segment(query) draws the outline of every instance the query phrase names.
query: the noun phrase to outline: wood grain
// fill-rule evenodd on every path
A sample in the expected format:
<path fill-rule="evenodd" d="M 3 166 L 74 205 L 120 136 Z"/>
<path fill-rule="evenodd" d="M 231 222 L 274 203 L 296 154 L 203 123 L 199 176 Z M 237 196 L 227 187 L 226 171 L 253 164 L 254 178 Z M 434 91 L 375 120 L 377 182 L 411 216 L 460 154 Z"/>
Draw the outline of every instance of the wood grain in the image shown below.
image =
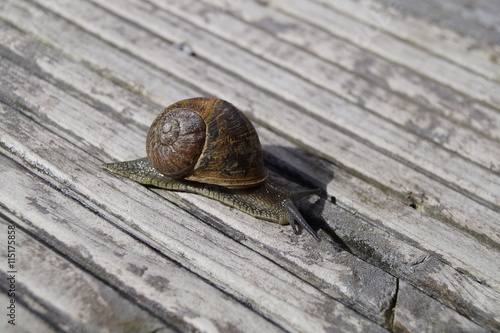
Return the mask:
<path fill-rule="evenodd" d="M 476 1 L 469 13 L 462 1 L 397 5 L 384 0 L 314 1 L 161 1 L 7 0 L 0 4 L 0 169 L 0 225 L 16 224 L 22 249 L 34 260 L 24 260 L 19 309 L 23 319 L 19 332 L 39 325 L 42 331 L 90 331 L 125 331 L 126 322 L 141 330 L 226 332 L 230 331 L 460 331 L 500 331 L 500 231 L 500 114 L 498 110 L 498 41 L 484 28 L 499 29 L 491 15 L 496 12 L 487 2 Z M 294 235 L 290 227 L 263 222 L 201 196 L 147 188 L 100 171 L 99 163 L 144 157 L 145 130 L 160 110 L 175 101 L 196 96 L 215 96 L 232 102 L 252 119 L 263 143 L 265 160 L 274 181 L 291 188 L 321 187 L 325 194 L 300 201 L 299 208 L 324 239 L 319 245 L 306 235 Z M 425 15 L 432 3 L 437 12 Z"/>
<path fill-rule="evenodd" d="M 245 101 L 253 104 L 252 109 L 242 108 L 252 116 L 266 117 L 266 126 L 281 127 L 288 126 L 300 132 L 291 135 L 298 136 L 303 143 L 310 144 L 307 148 L 314 146 L 316 153 L 323 157 L 339 159 L 348 168 L 352 167 L 358 172 L 369 175 L 390 188 L 398 192 L 400 196 L 405 197 L 410 193 L 414 193 L 424 198 L 419 205 L 419 210 L 432 214 L 436 217 L 459 224 L 464 228 L 477 232 L 490 225 L 492 232 L 486 232 L 486 239 L 496 236 L 497 220 L 498 214 L 470 200 L 438 183 L 382 154 L 380 154 L 366 146 L 331 128 L 323 126 L 320 122 L 311 118 L 305 119 L 300 129 L 295 124 L 295 119 L 300 117 L 299 113 L 288 106 L 268 98 L 256 91 L 252 91 L 250 87 L 245 87 L 248 96 Z M 394 219 L 388 220 L 375 213 L 377 207 L 384 207 L 384 215 L 390 210 L 377 203 L 381 196 L 373 186 L 368 189 L 374 194 L 367 196 L 363 194 L 358 202 L 345 202 L 355 209 L 369 197 L 376 199 L 370 205 L 371 212 L 363 209 L 362 213 L 375 220 L 388 224 L 399 232 L 407 233 L 412 227 L 417 227 L 413 237 L 429 237 L 432 233 L 422 233 L 422 226 L 415 224 L 416 215 L 408 220 L 408 224 L 401 225 L 401 218 L 405 219 L 408 213 L 402 213 L 401 206 L 393 209 Z M 171 67 L 181 69 L 185 75 L 189 74 L 186 70 L 191 66 L 193 76 L 201 70 L 186 57 L 173 52 L 163 57 L 172 60 Z M 126 159 L 136 158 L 138 154 L 129 154 L 131 145 L 142 147 L 143 137 L 138 132 L 135 137 L 129 135 L 121 142 L 123 155 L 115 155 L 115 158 Z M 208 72 L 209 68 L 204 68 L 209 78 L 206 82 L 205 88 L 211 85 L 221 93 L 221 87 L 227 86 L 232 78 L 217 72 Z M 448 243 L 438 234 L 435 239 L 428 239 L 428 247 L 435 251 L 435 247 L 446 243 L 450 249 L 457 246 L 456 238 Z M 460 259 L 471 261 L 473 265 L 480 265 L 486 269 L 493 269 L 487 262 L 481 263 L 483 256 L 471 260 L 469 254 Z M 302 128 L 315 129 L 311 132 L 318 134 L 317 138 L 301 134 Z M 281 113 L 266 116 L 264 112 L 270 106 Z M 113 124 L 100 128 L 103 134 L 106 127 L 113 132 L 121 132 L 113 129 Z M 429 231 L 434 229 L 435 222 L 429 220 L 428 225 Z M 445 256 L 447 260 L 456 256 L 457 251 L 453 249 L 450 256 Z M 242 85 L 233 80 L 232 84 L 233 90 Z M 473 247 L 477 245 L 465 240 L 457 243 L 462 245 L 464 241 Z M 57 31 L 69 31 L 69 27 L 60 27 Z M 443 234 L 454 229 L 444 226 Z M 148 43 L 155 38 L 150 36 L 144 42 Z M 381 162 L 386 166 L 382 169 L 377 167 Z M 77 44 L 73 43 L 72 50 L 76 51 Z M 159 53 L 156 52 L 150 56 L 157 58 Z M 183 66 L 179 67 L 177 61 L 184 62 Z M 413 211 L 406 206 L 402 211 Z M 498 275 L 496 271 L 493 275 L 495 280 Z M 72 41 L 65 40 L 66 46 Z M 90 11 L 96 15 L 97 9 Z M 65 37 L 60 32 L 58 38 Z M 80 127 L 76 130 L 87 131 Z M 74 52 L 76 57 L 81 52 Z M 248 99 L 255 96 L 255 101 Z M 200 81 L 201 77 L 192 80 Z M 260 101 L 258 109 L 256 101 Z M 56 35 L 50 34 L 49 39 Z M 368 182 L 374 182 L 371 177 Z M 121 38 L 117 34 L 115 39 Z M 265 107 L 264 101 L 268 103 Z M 315 145 L 312 140 L 316 140 Z"/>
<path fill-rule="evenodd" d="M 82 161 L 82 156 L 62 142 L 58 142 L 57 138 L 45 138 L 42 142 L 53 142 L 52 147 L 37 146 L 35 138 L 51 134 L 43 131 L 37 124 L 32 124 L 30 132 L 35 135 L 30 138 L 23 133 L 22 141 L 27 145 L 23 147 L 19 139 L 10 135 L 2 138 L 2 144 L 7 147 L 16 147 L 16 156 L 21 156 L 25 163 L 36 164 L 46 174 L 52 175 L 58 183 L 75 192 L 78 200 L 84 202 L 87 207 L 97 209 L 117 226 L 137 239 L 147 243 L 149 247 L 178 262 L 187 268 L 217 284 L 223 289 L 235 295 L 241 301 L 249 305 L 289 330 L 302 331 L 311 329 L 322 331 L 334 322 L 339 326 L 344 317 L 348 319 L 345 323 L 346 327 L 354 323 L 361 330 L 379 330 L 376 326 L 346 307 L 286 271 L 277 269 L 273 263 L 241 245 L 236 247 L 237 243 L 228 238 L 164 200 L 158 201 L 158 196 L 142 188 L 137 194 L 141 196 L 145 195 L 150 198 L 132 198 L 127 194 L 123 180 L 110 177 L 101 170 L 101 182 L 97 184 L 94 175 L 99 162 L 90 156 Z M 4 110 L 2 114 L 6 126 L 13 128 L 27 128 L 27 123 L 15 123 L 23 120 L 13 110 Z M 6 205 L 17 211 L 15 203 L 25 207 L 22 197 L 10 197 Z M 207 301 L 194 301 L 204 309 L 215 308 L 220 316 L 229 311 L 220 311 L 220 305 L 207 306 Z M 103 194 L 119 188 L 124 192 L 121 199 L 115 192 L 112 196 Z M 100 269 L 112 269 L 108 260 Z M 324 311 L 318 311 L 318 304 L 324 304 Z M 371 302 L 377 307 L 384 306 L 377 301 Z M 40 221 L 39 228 L 50 226 Z M 141 188 L 141 186 L 125 181 L 133 187 Z M 296 318 L 295 322 L 289 322 L 289 317 Z M 146 292 L 146 288 L 142 286 L 139 290 Z M 280 233 L 277 225 L 274 233 Z M 26 218 L 31 221 L 38 221 L 34 218 Z M 81 222 L 83 227 L 90 222 Z M 42 208 L 50 205 L 41 203 Z M 109 273 L 111 277 L 119 273 Z M 354 287 L 346 281 L 346 286 Z M 169 223 L 164 222 L 167 215 Z M 249 324 L 254 321 L 247 318 Z"/>
<path fill-rule="evenodd" d="M 2 230 L 6 230 L 8 225 L 22 225 L 16 229 L 15 237 L 17 252 L 16 261 L 17 281 L 16 288 L 20 296 L 19 300 L 26 305 L 25 310 L 29 316 L 40 317 L 34 320 L 53 324 L 55 329 L 77 332 L 98 331 L 104 326 L 108 326 L 110 330 L 127 330 L 175 332 L 158 318 L 145 311 L 115 290 L 73 263 L 73 258 L 69 258 L 55 252 L 35 238 L 28 235 L 22 227 L 23 223 L 14 217 L 12 223 L 0 218 Z M 37 218 L 40 222 L 45 220 L 49 212 L 40 197 L 40 193 L 52 198 L 60 196 L 53 190 L 37 182 L 36 177 L 26 177 L 26 171 L 1 154 L 0 159 L 4 167 L 9 167 L 9 171 L 3 172 L 2 183 L 11 190 L 10 183 L 4 177 L 14 180 L 19 177 L 32 182 L 31 186 L 36 188 L 36 196 L 30 196 L 25 186 L 23 189 L 27 206 L 36 214 L 40 214 Z M 89 251 L 87 246 L 74 244 L 73 252 L 88 256 L 96 255 L 93 250 Z M 54 208 L 64 203 L 67 209 L 76 207 L 72 203 L 51 201 Z M 17 322 L 21 327 L 28 323 L 22 310 Z M 63 212 L 59 211 L 60 222 L 69 223 Z M 2 272 L 2 285 L 10 274 Z M 115 246 L 114 252 L 123 257 L 124 253 Z M 128 262 L 128 271 L 138 267 Z M 7 248 L 2 247 L 2 256 L 6 257 Z M 150 274 L 149 283 L 153 286 L 154 276 Z M 95 248 L 105 254 L 105 247 Z M 11 192 L 13 199 L 19 197 Z M 82 212 L 76 208 L 72 213 Z M 25 218 L 24 214 L 18 214 L 20 218 Z M 83 214 L 89 214 L 84 208 Z M 89 244 L 83 241 L 79 244 Z M 32 226 L 27 228 L 34 230 Z"/>

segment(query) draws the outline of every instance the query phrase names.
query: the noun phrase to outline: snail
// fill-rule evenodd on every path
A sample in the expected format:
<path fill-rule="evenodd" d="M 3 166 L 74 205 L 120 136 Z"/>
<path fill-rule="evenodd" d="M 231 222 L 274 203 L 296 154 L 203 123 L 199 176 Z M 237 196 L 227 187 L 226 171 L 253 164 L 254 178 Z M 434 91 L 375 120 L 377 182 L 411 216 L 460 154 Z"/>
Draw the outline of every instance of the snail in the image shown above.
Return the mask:
<path fill-rule="evenodd" d="M 319 241 L 319 237 L 301 215 L 293 202 L 303 197 L 321 193 L 320 189 L 292 192 L 268 181 L 269 171 L 263 166 L 262 148 L 254 127 L 245 115 L 230 103 L 216 98 L 200 97 L 179 101 L 165 108 L 153 122 L 147 134 L 146 143 L 147 157 L 131 161 L 102 164 L 102 168 L 108 171 L 131 179 L 139 183 L 171 190 L 195 193 L 217 200 L 224 204 L 238 209 L 255 217 L 283 225 L 290 224 L 297 235 L 304 229 Z"/>

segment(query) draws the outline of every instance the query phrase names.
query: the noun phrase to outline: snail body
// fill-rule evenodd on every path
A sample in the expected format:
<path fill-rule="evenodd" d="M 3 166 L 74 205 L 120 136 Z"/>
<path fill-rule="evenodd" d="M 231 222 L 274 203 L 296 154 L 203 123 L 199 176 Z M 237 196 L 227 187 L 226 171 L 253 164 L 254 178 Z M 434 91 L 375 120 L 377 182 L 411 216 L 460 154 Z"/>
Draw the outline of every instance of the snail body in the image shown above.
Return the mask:
<path fill-rule="evenodd" d="M 258 218 L 281 224 L 291 224 L 295 232 L 299 233 L 302 228 L 307 230 L 315 239 L 319 240 L 318 236 L 303 218 L 294 204 L 295 200 L 309 195 L 321 193 L 319 189 L 299 192 L 291 192 L 268 181 L 268 170 L 264 167 L 260 142 L 254 127 L 244 114 L 231 104 L 220 99 L 200 97 L 180 101 L 171 105 L 162 111 L 153 122 L 148 132 L 146 142 L 147 157 L 131 161 L 103 164 L 102 168 L 113 173 L 129 178 L 141 184 L 154 186 L 170 190 L 195 193 L 214 199 Z"/>

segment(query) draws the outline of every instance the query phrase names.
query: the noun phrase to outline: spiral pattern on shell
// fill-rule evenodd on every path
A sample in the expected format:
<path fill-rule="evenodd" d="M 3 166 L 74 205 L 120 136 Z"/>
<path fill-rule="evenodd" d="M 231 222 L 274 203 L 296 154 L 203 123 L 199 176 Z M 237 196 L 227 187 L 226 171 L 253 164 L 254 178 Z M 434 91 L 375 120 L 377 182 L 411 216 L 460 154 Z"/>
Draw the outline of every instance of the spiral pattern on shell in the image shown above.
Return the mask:
<path fill-rule="evenodd" d="M 254 127 L 244 114 L 231 104 L 222 100 L 208 97 L 189 99 L 177 102 L 168 107 L 155 119 L 148 132 L 146 143 L 148 158 L 156 169 L 167 176 L 223 186 L 230 188 L 241 188 L 250 187 L 264 182 L 268 176 L 268 172 L 263 165 L 261 145 Z"/>
<path fill-rule="evenodd" d="M 183 109 L 175 109 L 170 112 L 160 114 L 153 124 L 155 130 L 150 130 L 147 137 L 148 147 L 148 157 L 157 170 L 166 175 L 176 178 L 189 174 L 194 167 L 202 150 L 205 140 L 205 124 L 202 118 L 197 114 L 189 110 Z"/>

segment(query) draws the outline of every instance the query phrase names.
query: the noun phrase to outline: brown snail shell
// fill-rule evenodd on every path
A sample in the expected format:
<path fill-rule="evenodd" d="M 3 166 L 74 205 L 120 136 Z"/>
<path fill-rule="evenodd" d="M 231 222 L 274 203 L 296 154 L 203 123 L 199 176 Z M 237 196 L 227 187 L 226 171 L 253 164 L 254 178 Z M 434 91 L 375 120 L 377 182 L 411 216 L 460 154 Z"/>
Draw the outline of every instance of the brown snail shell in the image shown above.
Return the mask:
<path fill-rule="evenodd" d="M 268 171 L 264 168 L 261 145 L 254 127 L 244 114 L 231 104 L 223 100 L 206 97 L 199 97 L 180 101 L 171 105 L 162 111 L 154 121 L 149 129 L 146 142 L 146 149 L 148 157 L 153 165 L 158 171 L 166 176 L 222 186 L 229 188 L 244 188 L 253 186 L 263 183 L 268 177 Z"/>

